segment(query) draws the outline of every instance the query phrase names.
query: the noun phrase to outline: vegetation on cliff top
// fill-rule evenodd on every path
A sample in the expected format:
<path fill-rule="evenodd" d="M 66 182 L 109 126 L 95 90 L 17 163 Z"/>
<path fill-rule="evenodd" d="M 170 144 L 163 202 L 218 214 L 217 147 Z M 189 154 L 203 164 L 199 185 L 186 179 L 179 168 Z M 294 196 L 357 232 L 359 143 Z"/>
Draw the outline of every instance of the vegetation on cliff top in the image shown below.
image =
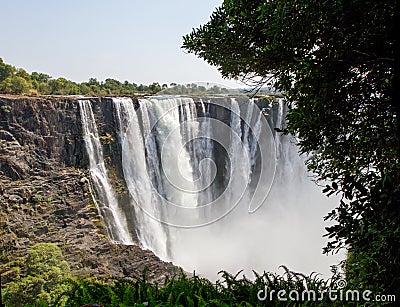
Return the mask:
<path fill-rule="evenodd" d="M 94 78 L 90 78 L 87 82 L 78 83 L 62 78 L 55 79 L 48 75 L 43 73 L 33 72 L 30 74 L 21 68 L 17 68 L 4 62 L 0 57 L 0 93 L 15 95 L 30 95 L 34 96 L 41 95 L 73 95 L 96 96 L 125 96 L 151 94 L 180 95 L 228 94 L 228 89 L 215 85 L 211 86 L 191 83 L 185 84 L 178 84 L 174 83 L 161 85 L 157 82 L 147 85 L 131 83 L 127 81 L 122 82 L 108 77 L 103 83 Z"/>
<path fill-rule="evenodd" d="M 79 95 L 94 96 L 117 95 L 154 94 L 168 87 L 167 83 L 162 85 L 156 82 L 149 85 L 131 83 L 127 81 L 121 82 L 111 78 L 106 79 L 103 83 L 94 78 L 90 78 L 88 82 L 77 83 L 60 77 L 56 79 L 45 73 L 33 72 L 30 74 L 21 68 L 17 68 L 11 65 L 7 64 L 0 58 L 0 93 L 19 95 Z"/>

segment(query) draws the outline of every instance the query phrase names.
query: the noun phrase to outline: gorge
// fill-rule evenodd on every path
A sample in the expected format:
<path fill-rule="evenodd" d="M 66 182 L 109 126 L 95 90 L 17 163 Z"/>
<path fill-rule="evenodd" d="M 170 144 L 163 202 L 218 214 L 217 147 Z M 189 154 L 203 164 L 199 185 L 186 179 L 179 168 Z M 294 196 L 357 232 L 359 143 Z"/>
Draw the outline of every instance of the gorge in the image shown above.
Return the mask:
<path fill-rule="evenodd" d="M 90 164 L 91 173 L 95 180 L 98 195 L 103 195 L 101 212 L 105 219 L 110 237 L 124 244 L 131 244 L 136 239 L 144 248 L 152 251 L 163 260 L 171 261 L 189 271 L 195 271 L 214 280 L 218 271 L 225 268 L 233 273 L 243 269 L 246 274 L 251 275 L 251 270 L 276 270 L 285 258 L 285 263 L 301 271 L 311 272 L 316 262 L 321 263 L 320 270 L 328 273 L 330 259 L 321 255 L 323 229 L 321 221 L 328 208 L 322 206 L 328 202 L 308 178 L 303 159 L 298 156 L 295 137 L 278 134 L 273 128 L 284 129 L 286 108 L 284 101 L 271 99 L 249 99 L 244 96 L 232 97 L 223 96 L 195 97 L 153 96 L 134 101 L 130 98 L 111 98 L 117 138 L 121 151 L 122 178 L 129 192 L 129 199 L 124 199 L 115 206 L 115 197 L 108 182 L 104 161 Z M 90 100 L 80 100 L 80 107 L 86 147 L 90 157 L 102 157 L 100 142 Z"/>
<path fill-rule="evenodd" d="M 328 275 L 330 265 L 338 261 L 321 255 L 324 232 L 322 218 L 332 206 L 308 177 L 302 159 L 298 155 L 294 137 L 278 134 L 274 129 L 284 127 L 285 104 L 281 101 L 268 98 L 250 100 L 244 97 L 152 97 L 136 98 L 97 98 L 61 97 L 35 98 L 1 98 L 2 126 L 2 148 L 1 163 L 3 196 L 2 201 L 2 264 L 25 253 L 30 244 L 45 241 L 58 243 L 77 274 L 115 275 L 126 276 L 147 268 L 151 278 L 158 280 L 166 274 L 172 274 L 178 270 L 170 262 L 190 272 L 194 271 L 214 280 L 218 271 L 224 269 L 234 273 L 242 269 L 248 275 L 253 271 L 276 271 L 281 264 L 286 264 L 292 269 L 308 273 L 315 269 Z M 164 261 L 159 261 L 151 252 Z"/>

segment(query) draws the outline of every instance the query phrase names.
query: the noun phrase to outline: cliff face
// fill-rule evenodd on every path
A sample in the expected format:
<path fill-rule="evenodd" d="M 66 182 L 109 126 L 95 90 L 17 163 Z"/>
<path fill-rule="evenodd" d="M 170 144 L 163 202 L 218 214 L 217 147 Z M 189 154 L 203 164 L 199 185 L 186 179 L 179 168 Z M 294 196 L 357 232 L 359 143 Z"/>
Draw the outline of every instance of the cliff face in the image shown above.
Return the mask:
<path fill-rule="evenodd" d="M 104 223 L 99 216 L 90 192 L 90 175 L 87 169 L 88 163 L 82 135 L 78 103 L 75 98 L 44 98 L 0 97 L 0 112 L 1 116 L 0 131 L 0 207 L 0 271 L 4 282 L 10 281 L 20 273 L 12 269 L 26 254 L 31 245 L 41 242 L 53 242 L 60 246 L 75 275 L 120 276 L 140 275 L 146 267 L 150 280 L 161 280 L 164 276 L 176 273 L 178 269 L 171 264 L 162 262 L 149 251 L 144 251 L 138 246 L 125 246 L 112 244 L 107 237 Z M 127 193 L 123 182 L 119 182 L 122 170 L 119 157 L 120 151 L 115 133 L 112 105 L 108 99 L 94 99 L 94 109 L 105 158 L 119 198 L 127 198 Z"/>
<path fill-rule="evenodd" d="M 23 179 L 33 172 L 37 172 L 46 171 L 54 167 L 57 163 L 61 163 L 67 166 L 84 166 L 78 164 L 82 159 L 83 150 L 82 143 L 78 138 L 80 134 L 80 129 L 76 103 L 71 99 L 58 99 L 22 98 L 18 99 L 12 98 L 9 99 L 1 98 L 1 128 L 0 135 L 2 140 L 1 149 L 2 159 L 0 166 L 1 171 L 7 176 L 14 180 Z"/>

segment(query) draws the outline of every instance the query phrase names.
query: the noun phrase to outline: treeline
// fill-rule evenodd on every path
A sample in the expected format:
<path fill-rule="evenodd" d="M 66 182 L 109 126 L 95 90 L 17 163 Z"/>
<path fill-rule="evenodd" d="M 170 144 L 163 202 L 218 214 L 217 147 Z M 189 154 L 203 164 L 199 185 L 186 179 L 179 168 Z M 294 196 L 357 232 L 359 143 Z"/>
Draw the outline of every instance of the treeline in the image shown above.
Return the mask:
<path fill-rule="evenodd" d="M 0 57 L 0 93 L 4 94 L 23 95 L 82 95 L 86 96 L 127 95 L 148 94 L 181 95 L 220 94 L 228 94 L 230 90 L 214 85 L 207 84 L 203 85 L 193 83 L 185 84 L 180 84 L 172 83 L 168 86 L 167 84 L 160 84 L 156 82 L 149 85 L 131 83 L 127 81 L 122 82 L 108 77 L 105 81 L 99 81 L 95 78 L 91 78 L 86 82 L 78 83 L 62 78 L 53 79 L 49 74 L 34 72 L 30 74 L 22 68 L 17 68 L 4 62 Z"/>
<path fill-rule="evenodd" d="M 220 87 L 216 85 L 208 85 L 206 86 L 198 84 L 193 83 L 187 84 L 179 84 L 171 83 L 169 88 L 163 88 L 163 89 L 160 93 L 160 94 L 169 95 L 191 95 L 214 94 L 227 94 L 231 92 L 228 89 Z"/>
<path fill-rule="evenodd" d="M 34 72 L 30 74 L 22 68 L 17 68 L 11 65 L 4 63 L 2 58 L 0 58 L 0 93 L 6 94 L 23 95 L 79 95 L 92 96 L 115 95 L 155 94 L 164 89 L 169 88 L 167 84 L 160 85 L 159 83 L 155 82 L 149 85 L 131 83 L 127 81 L 121 82 L 117 80 L 109 78 L 104 81 L 99 81 L 95 78 L 91 78 L 86 82 L 78 83 L 62 78 L 55 79 L 49 75 L 44 73 Z"/>

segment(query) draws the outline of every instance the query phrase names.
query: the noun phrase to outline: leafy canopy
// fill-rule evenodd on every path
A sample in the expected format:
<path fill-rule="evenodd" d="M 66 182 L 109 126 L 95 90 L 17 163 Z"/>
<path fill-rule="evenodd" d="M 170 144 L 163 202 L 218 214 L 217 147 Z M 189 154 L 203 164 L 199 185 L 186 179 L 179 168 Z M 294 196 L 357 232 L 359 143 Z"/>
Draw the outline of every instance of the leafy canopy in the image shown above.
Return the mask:
<path fill-rule="evenodd" d="M 290 107 L 287 117 L 288 126 L 286 131 L 298 135 L 300 152 L 309 154 L 307 165 L 320 182 L 328 182 L 324 190 L 327 195 L 338 193 L 343 197 L 336 208 L 326 217 L 337 222 L 327 229 L 330 241 L 324 252 L 335 251 L 346 246 L 352 253 L 352 270 L 357 286 L 369 285 L 395 293 L 400 291 L 400 160 L 400 126 L 398 120 L 400 113 L 400 83 L 398 25 L 400 7 L 396 0 L 334 0 L 330 1 L 308 0 L 226 0 L 212 14 L 209 22 L 194 30 L 184 37 L 183 48 L 216 66 L 224 77 L 240 79 L 258 88 L 267 82 L 285 94 Z"/>
<path fill-rule="evenodd" d="M 100 82 L 95 78 L 90 78 L 88 82 L 77 83 L 61 77 L 54 79 L 49 75 L 43 73 L 33 72 L 30 74 L 23 69 L 18 69 L 11 65 L 7 64 L 0 58 L 0 94 L 27 95 L 84 95 L 88 96 L 99 95 L 133 95 L 137 93 L 145 94 L 147 93 L 154 94 L 159 92 L 162 88 L 159 83 L 155 82 L 149 85 L 137 84 L 126 81 L 122 83 L 116 79 L 107 78 L 104 82 Z"/>

